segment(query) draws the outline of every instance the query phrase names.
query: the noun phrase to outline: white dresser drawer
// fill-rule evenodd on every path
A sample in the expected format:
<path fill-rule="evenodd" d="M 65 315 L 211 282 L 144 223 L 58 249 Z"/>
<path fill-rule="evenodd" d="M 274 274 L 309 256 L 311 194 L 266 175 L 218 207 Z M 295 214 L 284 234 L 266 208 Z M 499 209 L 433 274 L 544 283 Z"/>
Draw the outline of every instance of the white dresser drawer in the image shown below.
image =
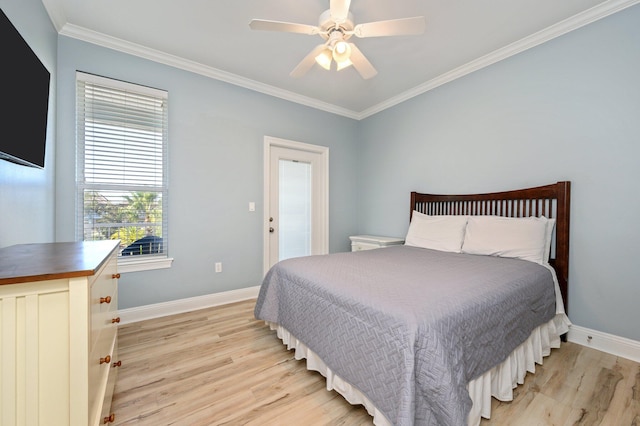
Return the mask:
<path fill-rule="evenodd" d="M 117 318 L 117 284 L 118 280 L 117 267 L 117 258 L 113 256 L 91 283 L 91 309 L 90 313 L 91 317 L 90 344 L 89 351 L 93 351 L 100 334 L 105 327 L 111 327 L 112 319 Z"/>
<path fill-rule="evenodd" d="M 95 420 L 98 424 L 102 424 L 103 418 L 101 416 L 107 388 L 108 381 L 116 355 L 115 351 L 117 338 L 116 325 L 110 328 L 106 328 L 101 332 L 94 351 L 89 354 L 89 394 L 90 420 Z"/>
<path fill-rule="evenodd" d="M 115 421 L 115 415 L 111 410 L 111 404 L 118 372 L 120 365 L 120 361 L 118 358 L 117 337 L 114 341 L 114 345 L 112 353 L 112 359 L 108 374 L 108 379 L 102 403 L 102 407 L 100 419 L 102 419 L 101 423 L 105 424 L 105 419 L 107 419 L 111 422 Z"/>
<path fill-rule="evenodd" d="M 352 242 L 351 245 L 352 251 L 357 251 L 368 250 L 372 249 L 381 248 L 381 246 L 376 244 L 372 244 L 363 242 Z"/>

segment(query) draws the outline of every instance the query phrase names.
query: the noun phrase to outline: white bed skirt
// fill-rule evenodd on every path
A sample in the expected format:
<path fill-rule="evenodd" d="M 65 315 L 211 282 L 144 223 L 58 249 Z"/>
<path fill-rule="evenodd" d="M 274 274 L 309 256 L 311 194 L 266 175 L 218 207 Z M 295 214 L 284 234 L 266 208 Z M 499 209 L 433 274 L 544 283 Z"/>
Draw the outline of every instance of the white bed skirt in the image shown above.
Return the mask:
<path fill-rule="evenodd" d="M 468 426 L 478 426 L 482 417 L 489 419 L 491 414 L 491 396 L 503 401 L 511 401 L 513 397 L 513 389 L 523 383 L 527 372 L 535 373 L 535 364 L 542 364 L 544 357 L 549 355 L 552 348 L 560 347 L 560 336 L 568 331 L 569 321 L 564 313 L 559 313 L 549 322 L 540 326 L 533 331 L 527 340 L 512 352 L 506 360 L 479 377 L 469 382 L 468 387 L 473 404 L 468 420 Z M 277 335 L 289 349 L 295 349 L 294 357 L 298 360 L 306 359 L 306 365 L 308 370 L 318 371 L 326 378 L 327 390 L 334 390 L 341 394 L 351 405 L 362 404 L 373 418 L 373 423 L 378 426 L 392 426 L 387 419 L 364 394 L 337 375 L 324 363 L 322 359 L 284 328 L 274 323 L 267 322 L 271 329 L 277 331 Z"/>

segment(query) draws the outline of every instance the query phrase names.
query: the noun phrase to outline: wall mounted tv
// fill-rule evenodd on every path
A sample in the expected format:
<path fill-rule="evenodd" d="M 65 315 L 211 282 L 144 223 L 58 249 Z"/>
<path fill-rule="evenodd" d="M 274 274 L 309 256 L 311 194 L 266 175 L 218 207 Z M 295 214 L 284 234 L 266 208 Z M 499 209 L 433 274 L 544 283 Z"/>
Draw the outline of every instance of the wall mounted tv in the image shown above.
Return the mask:
<path fill-rule="evenodd" d="M 0 54 L 3 62 L 0 68 L 0 102 L 2 109 L 0 116 L 0 158 L 23 165 L 44 168 L 49 96 L 50 74 L 2 10 L 0 8 Z"/>

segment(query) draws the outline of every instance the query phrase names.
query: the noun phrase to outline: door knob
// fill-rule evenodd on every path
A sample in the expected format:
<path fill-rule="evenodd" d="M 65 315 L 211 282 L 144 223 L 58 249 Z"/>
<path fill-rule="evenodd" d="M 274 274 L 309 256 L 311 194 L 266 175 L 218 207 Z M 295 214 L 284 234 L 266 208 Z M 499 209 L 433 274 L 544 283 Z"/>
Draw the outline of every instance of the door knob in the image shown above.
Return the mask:
<path fill-rule="evenodd" d="M 269 230 L 270 233 L 273 233 L 274 232 L 274 228 L 272 227 L 270 227 Z"/>

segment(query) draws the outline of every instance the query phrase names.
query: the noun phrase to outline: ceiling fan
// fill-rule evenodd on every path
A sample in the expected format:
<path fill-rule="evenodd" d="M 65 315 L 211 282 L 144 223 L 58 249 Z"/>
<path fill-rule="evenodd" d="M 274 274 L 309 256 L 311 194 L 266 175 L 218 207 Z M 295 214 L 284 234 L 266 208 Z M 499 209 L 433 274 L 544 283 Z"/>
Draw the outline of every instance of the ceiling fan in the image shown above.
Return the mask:
<path fill-rule="evenodd" d="M 330 0 L 330 8 L 320 15 L 318 26 L 269 20 L 253 19 L 249 24 L 251 29 L 256 30 L 278 31 L 321 36 L 326 42 L 315 47 L 295 68 L 290 74 L 293 77 L 301 77 L 309 71 L 315 62 L 327 70 L 331 70 L 331 65 L 334 60 L 338 71 L 353 65 L 364 80 L 374 77 L 377 71 L 355 44 L 347 41 L 354 35 L 360 38 L 420 34 L 425 31 L 425 20 L 424 16 L 372 22 L 354 25 L 353 16 L 349 11 L 351 0 Z"/>

